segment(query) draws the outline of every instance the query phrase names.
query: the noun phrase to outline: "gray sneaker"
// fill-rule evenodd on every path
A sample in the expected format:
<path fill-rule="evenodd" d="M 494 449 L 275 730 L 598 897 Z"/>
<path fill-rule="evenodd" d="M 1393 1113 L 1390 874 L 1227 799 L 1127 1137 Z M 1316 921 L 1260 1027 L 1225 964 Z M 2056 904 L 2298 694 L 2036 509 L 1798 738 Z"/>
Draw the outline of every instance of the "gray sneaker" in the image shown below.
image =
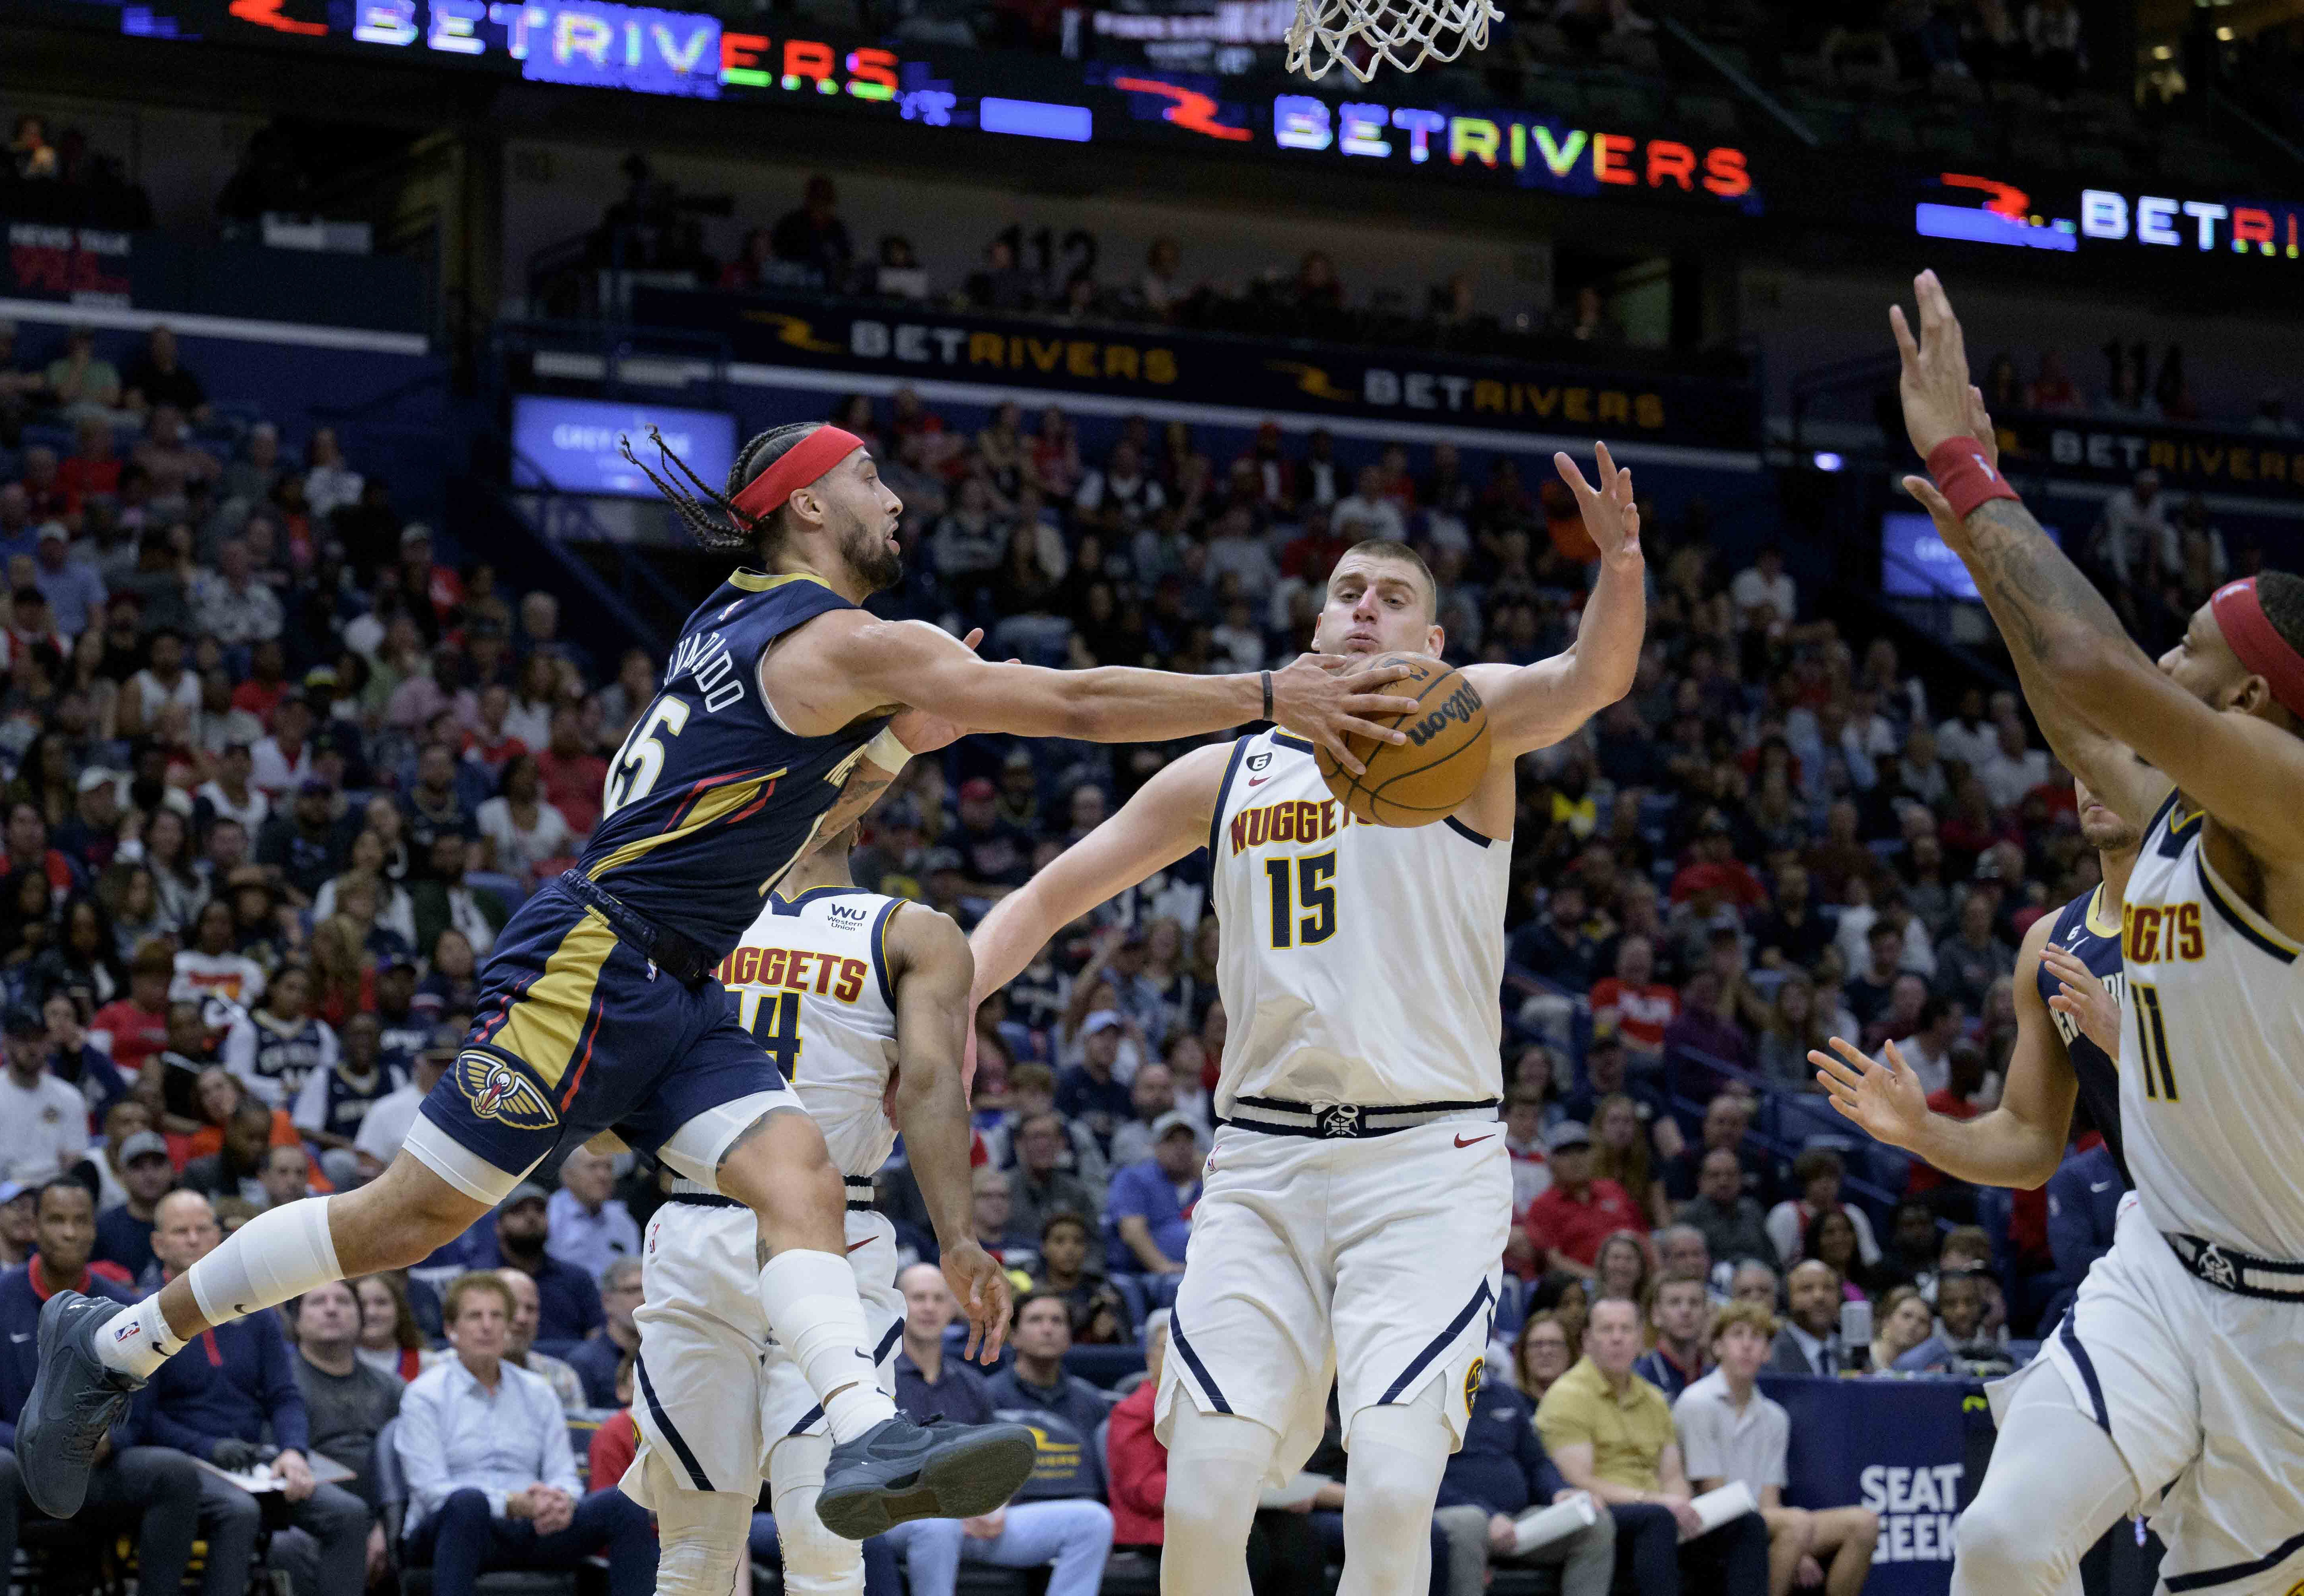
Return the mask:
<path fill-rule="evenodd" d="M 902 1523 L 919 1518 L 970 1518 L 987 1514 L 1005 1504 L 1030 1475 L 1038 1450 L 1032 1431 L 1013 1423 L 958 1427 L 935 1418 L 921 1425 L 901 1414 L 832 1449 L 817 1508 L 826 1529 L 848 1540 L 862 1541 Z"/>
<path fill-rule="evenodd" d="M 46 1302 L 38 1318 L 38 1371 L 17 1426 L 15 1446 L 24 1488 L 40 1511 L 54 1518 L 69 1519 L 80 1509 L 97 1445 L 145 1381 L 105 1367 L 94 1349 L 94 1338 L 120 1315 L 134 1312 L 114 1302 L 62 1289 Z"/>

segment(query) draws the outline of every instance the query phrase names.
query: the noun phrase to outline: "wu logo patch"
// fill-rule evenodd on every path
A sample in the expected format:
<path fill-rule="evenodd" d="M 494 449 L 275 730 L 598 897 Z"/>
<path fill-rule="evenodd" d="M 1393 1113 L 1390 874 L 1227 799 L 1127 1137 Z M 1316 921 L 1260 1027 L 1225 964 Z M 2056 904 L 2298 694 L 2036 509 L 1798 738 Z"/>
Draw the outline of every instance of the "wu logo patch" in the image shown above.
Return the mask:
<path fill-rule="evenodd" d="M 1462 1390 L 1467 1417 L 1470 1417 L 1482 1383 L 1485 1369 L 1485 1357 L 1476 1355 L 1468 1367 L 1464 1379 Z"/>
<path fill-rule="evenodd" d="M 1249 756 L 1246 762 L 1247 768 L 1252 773 L 1261 773 L 1271 763 L 1273 756 L 1270 752 L 1261 752 Z"/>
<path fill-rule="evenodd" d="M 834 926 L 853 927 L 861 926 L 868 920 L 870 912 L 867 908 L 836 904 L 829 907 L 828 916 Z"/>
<path fill-rule="evenodd" d="M 498 1121 L 515 1130 L 546 1130 L 559 1124 L 558 1115 L 536 1085 L 507 1062 L 485 1053 L 469 1051 L 459 1055 L 455 1066 L 458 1088 L 467 1099 L 478 1118 Z"/>

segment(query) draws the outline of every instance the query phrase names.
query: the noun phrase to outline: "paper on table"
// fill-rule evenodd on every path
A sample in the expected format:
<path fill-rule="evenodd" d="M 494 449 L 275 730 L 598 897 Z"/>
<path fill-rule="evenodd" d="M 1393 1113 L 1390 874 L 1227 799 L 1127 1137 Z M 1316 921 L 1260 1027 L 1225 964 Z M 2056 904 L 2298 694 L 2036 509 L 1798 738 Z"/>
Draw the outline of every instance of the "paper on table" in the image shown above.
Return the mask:
<path fill-rule="evenodd" d="M 1694 1498 L 1690 1504 L 1698 1515 L 1707 1533 L 1757 1509 L 1757 1501 L 1749 1486 L 1741 1482 L 1732 1481 L 1718 1489 Z"/>
<path fill-rule="evenodd" d="M 1529 1511 L 1515 1521 L 1514 1554 L 1523 1556 L 1557 1541 L 1597 1523 L 1598 1510 L 1588 1494 L 1580 1492 L 1548 1507 Z"/>
<path fill-rule="evenodd" d="M 1333 1482 L 1332 1477 L 1318 1473 L 1300 1472 L 1281 1486 L 1266 1486 L 1260 1493 L 1258 1506 L 1262 1508 L 1284 1509 L 1307 1505 L 1314 1500 L 1322 1488 Z"/>
<path fill-rule="evenodd" d="M 228 1471 L 205 1460 L 194 1458 L 198 1465 L 252 1494 L 262 1494 L 284 1490 L 284 1482 L 270 1465 L 258 1463 L 243 1471 Z M 316 1482 L 323 1484 L 340 1483 L 356 1478 L 355 1473 L 321 1454 L 307 1454 L 307 1462 Z"/>

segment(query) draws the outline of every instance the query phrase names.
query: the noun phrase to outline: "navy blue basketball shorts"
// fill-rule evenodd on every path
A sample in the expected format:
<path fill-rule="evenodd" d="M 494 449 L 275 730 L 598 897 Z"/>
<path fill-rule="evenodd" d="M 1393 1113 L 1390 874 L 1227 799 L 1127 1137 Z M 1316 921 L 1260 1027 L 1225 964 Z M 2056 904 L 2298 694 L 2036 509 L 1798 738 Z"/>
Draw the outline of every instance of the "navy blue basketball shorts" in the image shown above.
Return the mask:
<path fill-rule="evenodd" d="M 631 1147 L 654 1153 L 680 1175 L 717 1190 L 716 1168 L 731 1143 L 766 1111 L 801 1106 L 760 1045 L 738 1023 L 722 984 L 711 978 L 691 990 L 618 938 L 604 917 L 555 882 L 541 888 L 508 921 L 481 973 L 471 1027 L 454 1061 L 424 1101 L 405 1148 L 450 1184 L 481 1203 L 496 1203 L 566 1137 L 579 1144 L 611 1129 Z"/>

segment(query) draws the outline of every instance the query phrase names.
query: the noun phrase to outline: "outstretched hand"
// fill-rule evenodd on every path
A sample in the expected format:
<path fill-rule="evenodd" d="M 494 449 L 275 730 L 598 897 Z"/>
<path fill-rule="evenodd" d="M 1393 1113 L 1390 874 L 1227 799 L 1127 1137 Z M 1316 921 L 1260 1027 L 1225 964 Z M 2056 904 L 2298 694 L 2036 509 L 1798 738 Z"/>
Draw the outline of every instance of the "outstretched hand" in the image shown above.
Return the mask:
<path fill-rule="evenodd" d="M 1910 440 L 1923 460 L 1945 439 L 1968 435 L 1971 426 L 1970 405 L 1971 389 L 1961 328 L 1938 279 L 1932 271 L 1924 271 L 1914 280 L 1920 326 L 1916 340 L 1901 305 L 1891 306 L 1890 317 L 1901 359 L 1899 391 Z"/>
<path fill-rule="evenodd" d="M 1596 443 L 1596 460 L 1601 485 L 1596 489 L 1588 482 L 1572 459 L 1565 452 L 1555 453 L 1554 463 L 1560 477 L 1575 496 L 1585 528 L 1597 547 L 1604 565 L 1617 567 L 1637 564 L 1643 557 L 1639 541 L 1639 518 L 1634 496 L 1631 470 L 1616 467 L 1605 443 Z"/>
<path fill-rule="evenodd" d="M 1967 530 L 1940 491 L 1925 476 L 1910 475 L 1902 478 L 1902 486 L 1928 512 L 1940 537 L 1955 552 L 1966 545 Z M 1996 432 L 1981 390 L 1972 384 L 1968 389 L 1967 435 L 1978 443 L 1978 456 L 1987 469 L 1997 471 L 1999 452 Z"/>
<path fill-rule="evenodd" d="M 1324 747 L 1352 775 L 1365 774 L 1365 764 L 1352 755 L 1345 740 L 1348 736 L 1368 737 L 1394 745 L 1406 742 L 1406 733 L 1361 718 L 1371 715 L 1403 715 L 1417 708 L 1414 697 L 1385 695 L 1376 690 L 1410 674 L 1407 665 L 1368 666 L 1358 657 L 1307 653 L 1270 675 L 1274 721 L 1282 727 Z"/>
<path fill-rule="evenodd" d="M 1808 1056 L 1835 1109 L 1876 1139 L 1893 1146 L 1910 1148 L 1928 1115 L 1926 1089 L 1893 1040 L 1884 1046 L 1884 1062 L 1868 1057 L 1843 1037 L 1830 1038 L 1831 1052 L 1813 1049 Z"/>

